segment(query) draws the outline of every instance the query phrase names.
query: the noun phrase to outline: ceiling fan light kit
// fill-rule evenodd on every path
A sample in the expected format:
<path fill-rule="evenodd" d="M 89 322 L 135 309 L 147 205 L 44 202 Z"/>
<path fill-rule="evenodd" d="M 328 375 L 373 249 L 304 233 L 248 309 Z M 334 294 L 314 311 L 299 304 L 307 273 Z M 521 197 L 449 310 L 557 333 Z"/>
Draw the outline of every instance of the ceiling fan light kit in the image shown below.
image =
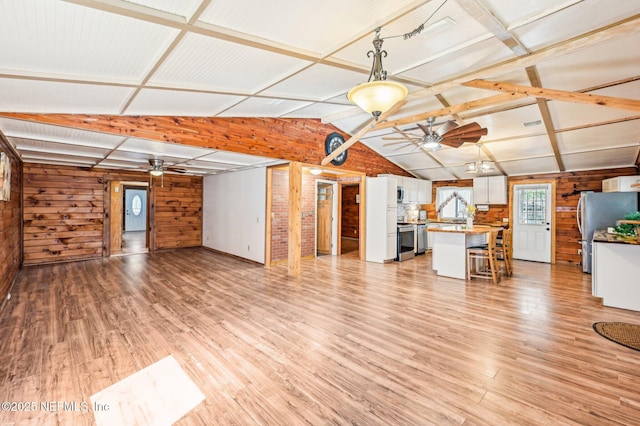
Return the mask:
<path fill-rule="evenodd" d="M 395 82 L 387 81 L 387 72 L 383 70 L 382 63 L 382 56 L 387 57 L 387 52 L 382 49 L 383 39 L 380 38 L 380 30 L 379 26 L 376 30 L 376 35 L 373 41 L 374 50 L 370 50 L 367 54 L 368 57 L 373 56 L 373 62 L 368 82 L 356 86 L 349 90 L 347 97 L 349 101 L 357 105 L 365 111 L 373 115 L 376 120 L 384 112 L 388 110 L 398 102 L 402 101 L 408 94 L 408 89 L 402 84 Z"/>

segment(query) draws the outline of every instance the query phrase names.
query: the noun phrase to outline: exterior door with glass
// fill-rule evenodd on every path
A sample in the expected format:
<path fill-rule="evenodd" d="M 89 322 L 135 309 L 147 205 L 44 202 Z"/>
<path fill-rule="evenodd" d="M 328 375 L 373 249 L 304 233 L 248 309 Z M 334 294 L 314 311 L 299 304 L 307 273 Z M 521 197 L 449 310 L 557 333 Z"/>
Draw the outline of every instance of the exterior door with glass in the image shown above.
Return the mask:
<path fill-rule="evenodd" d="M 524 184 L 514 185 L 513 202 L 513 258 L 517 259 L 551 263 L 551 231 L 552 227 L 551 196 L 551 184 Z"/>
<path fill-rule="evenodd" d="M 124 231 L 146 231 L 146 222 L 147 210 L 146 206 L 147 202 L 147 194 L 145 189 L 125 189 L 125 216 Z"/>

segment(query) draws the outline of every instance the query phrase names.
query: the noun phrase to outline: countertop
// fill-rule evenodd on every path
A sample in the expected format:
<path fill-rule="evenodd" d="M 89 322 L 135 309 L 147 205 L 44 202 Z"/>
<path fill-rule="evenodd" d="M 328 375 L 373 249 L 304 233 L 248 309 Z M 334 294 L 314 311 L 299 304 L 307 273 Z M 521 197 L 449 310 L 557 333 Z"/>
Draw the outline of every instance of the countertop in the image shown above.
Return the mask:
<path fill-rule="evenodd" d="M 441 226 L 437 228 L 432 228 L 434 227 L 427 228 L 427 231 L 432 232 L 444 232 L 453 233 L 476 234 L 483 234 L 497 228 L 491 226 L 483 225 L 475 225 L 475 223 L 473 228 L 469 229 L 464 225 L 451 225 Z"/>
<path fill-rule="evenodd" d="M 628 236 L 616 234 L 611 234 L 604 230 L 595 230 L 593 237 L 593 242 L 599 242 L 612 243 L 625 244 L 640 245 L 640 237 L 634 236 Z"/>

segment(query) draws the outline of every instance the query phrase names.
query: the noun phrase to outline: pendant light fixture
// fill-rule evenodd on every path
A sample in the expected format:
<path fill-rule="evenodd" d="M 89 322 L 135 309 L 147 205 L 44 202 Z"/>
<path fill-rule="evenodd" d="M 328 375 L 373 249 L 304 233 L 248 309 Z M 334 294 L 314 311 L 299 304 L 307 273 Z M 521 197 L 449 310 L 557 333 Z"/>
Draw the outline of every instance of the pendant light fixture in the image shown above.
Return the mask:
<path fill-rule="evenodd" d="M 372 114 L 377 121 L 381 114 L 389 109 L 398 102 L 404 99 L 408 94 L 408 89 L 403 85 L 399 83 L 386 80 L 387 76 L 387 72 L 383 70 L 382 63 L 382 56 L 387 57 L 387 52 L 382 49 L 383 39 L 380 38 L 380 27 L 375 30 L 376 34 L 373 42 L 374 50 L 370 50 L 367 54 L 368 57 L 373 56 L 373 62 L 368 82 L 353 87 L 347 94 L 348 100 L 357 105 L 365 111 Z"/>
<path fill-rule="evenodd" d="M 481 151 L 482 143 L 477 143 L 478 151 L 478 159 L 474 162 L 469 162 L 465 163 L 465 172 L 470 173 L 477 173 L 481 174 L 495 171 L 495 166 L 494 162 L 485 160 L 481 160 Z"/>

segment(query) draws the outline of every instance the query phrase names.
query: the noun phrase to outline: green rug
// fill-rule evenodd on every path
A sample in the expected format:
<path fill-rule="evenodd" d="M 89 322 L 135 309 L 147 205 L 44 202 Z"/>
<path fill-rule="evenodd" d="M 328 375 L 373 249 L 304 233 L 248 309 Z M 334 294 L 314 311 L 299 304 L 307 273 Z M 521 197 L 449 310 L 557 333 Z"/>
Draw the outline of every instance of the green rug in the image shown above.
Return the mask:
<path fill-rule="evenodd" d="M 595 331 L 602 336 L 614 342 L 632 349 L 640 351 L 640 325 L 621 322 L 597 322 L 592 325 Z"/>

